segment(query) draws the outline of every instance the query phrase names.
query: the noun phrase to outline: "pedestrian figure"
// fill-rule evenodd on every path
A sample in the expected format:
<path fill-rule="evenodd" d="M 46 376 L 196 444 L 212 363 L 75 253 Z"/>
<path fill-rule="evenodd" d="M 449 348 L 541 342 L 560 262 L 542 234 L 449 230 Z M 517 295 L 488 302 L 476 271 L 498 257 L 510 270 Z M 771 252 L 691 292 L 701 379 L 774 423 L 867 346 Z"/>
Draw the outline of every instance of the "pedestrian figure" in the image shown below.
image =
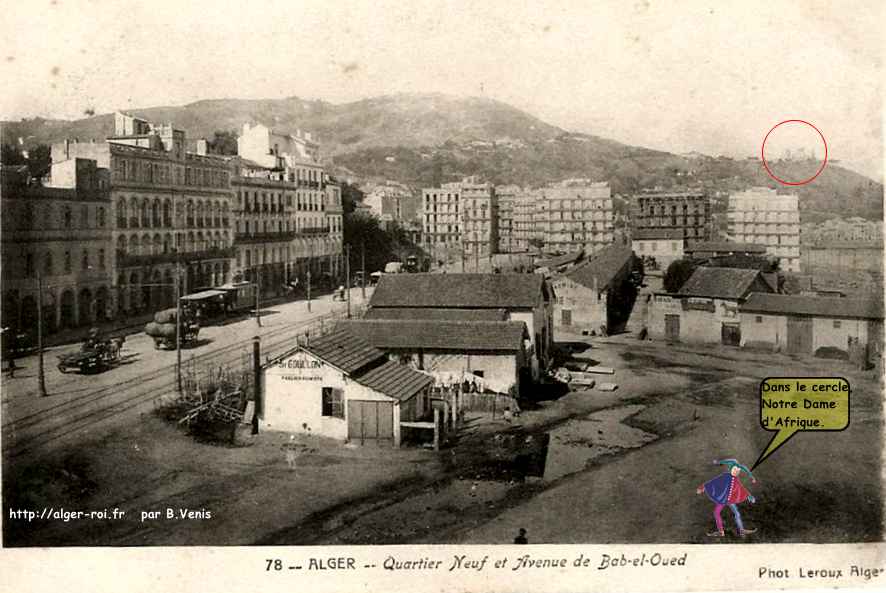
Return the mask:
<path fill-rule="evenodd" d="M 289 470 L 296 470 L 296 463 L 297 453 L 295 439 L 295 435 L 290 435 L 290 439 L 289 442 L 283 445 L 286 460 Z"/>
<path fill-rule="evenodd" d="M 520 528 L 518 534 L 514 539 L 514 544 L 528 544 L 528 540 L 526 536 L 526 528 Z"/>
<path fill-rule="evenodd" d="M 699 486 L 696 491 L 698 495 L 704 492 L 715 505 L 713 512 L 716 525 L 716 531 L 706 534 L 711 537 L 724 537 L 725 533 L 721 514 L 724 506 L 728 506 L 733 513 L 739 537 L 753 533 L 757 530 L 745 528 L 737 505 L 745 500 L 755 503 L 755 497 L 744 487 L 739 478 L 740 471 L 745 471 L 751 479 L 752 483 L 757 483 L 750 470 L 736 460 L 731 458 L 713 462 L 717 464 L 727 466 L 727 471 Z"/>

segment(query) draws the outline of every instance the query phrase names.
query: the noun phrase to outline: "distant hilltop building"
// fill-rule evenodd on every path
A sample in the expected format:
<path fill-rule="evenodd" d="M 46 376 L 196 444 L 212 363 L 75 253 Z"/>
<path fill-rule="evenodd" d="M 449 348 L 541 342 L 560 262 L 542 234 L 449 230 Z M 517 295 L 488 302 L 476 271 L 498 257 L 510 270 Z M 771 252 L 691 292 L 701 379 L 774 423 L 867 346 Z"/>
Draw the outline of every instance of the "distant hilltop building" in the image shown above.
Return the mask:
<path fill-rule="evenodd" d="M 769 254 L 778 258 L 782 270 L 796 272 L 800 272 L 800 222 L 798 196 L 794 194 L 777 194 L 775 190 L 767 188 L 752 188 L 745 191 L 732 194 L 729 198 L 727 215 L 730 240 L 737 242 L 765 245 Z"/>

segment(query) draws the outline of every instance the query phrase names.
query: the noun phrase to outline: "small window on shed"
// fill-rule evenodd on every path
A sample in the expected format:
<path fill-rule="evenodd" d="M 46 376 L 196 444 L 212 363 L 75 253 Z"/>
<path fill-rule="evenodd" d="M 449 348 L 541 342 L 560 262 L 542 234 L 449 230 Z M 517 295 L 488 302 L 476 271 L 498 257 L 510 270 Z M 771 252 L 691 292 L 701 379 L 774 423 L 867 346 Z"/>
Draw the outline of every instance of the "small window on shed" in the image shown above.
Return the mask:
<path fill-rule="evenodd" d="M 322 387 L 322 415 L 331 417 L 344 418 L 343 395 L 342 390 L 330 387 Z"/>
<path fill-rule="evenodd" d="M 839 329 L 841 326 L 841 321 L 839 320 L 834 320 L 833 323 L 833 328 L 835 329 Z"/>
<path fill-rule="evenodd" d="M 474 370 L 473 373 L 476 376 L 482 378 L 484 377 L 484 371 L 480 370 Z"/>
<path fill-rule="evenodd" d="M 758 323 L 762 323 L 763 319 L 761 318 L 763 317 L 758 315 L 757 317 L 756 315 L 755 322 Z"/>

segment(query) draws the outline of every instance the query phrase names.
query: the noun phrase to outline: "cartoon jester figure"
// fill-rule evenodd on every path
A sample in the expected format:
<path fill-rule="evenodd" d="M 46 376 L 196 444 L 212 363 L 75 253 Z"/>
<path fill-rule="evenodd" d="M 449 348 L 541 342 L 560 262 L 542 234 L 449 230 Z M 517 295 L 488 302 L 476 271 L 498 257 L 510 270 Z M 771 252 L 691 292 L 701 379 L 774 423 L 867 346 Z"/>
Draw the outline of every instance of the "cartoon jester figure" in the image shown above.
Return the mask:
<path fill-rule="evenodd" d="M 739 536 L 743 536 L 753 533 L 757 530 L 745 528 L 737 505 L 746 500 L 754 503 L 755 499 L 740 481 L 739 476 L 742 471 L 746 472 L 751 479 L 752 483 L 757 483 L 750 470 L 735 459 L 714 460 L 715 465 L 727 465 L 727 471 L 699 486 L 696 491 L 698 495 L 704 492 L 715 505 L 713 512 L 717 530 L 706 535 L 713 537 L 724 537 L 725 533 L 721 514 L 724 506 L 728 506 L 733 513 Z"/>

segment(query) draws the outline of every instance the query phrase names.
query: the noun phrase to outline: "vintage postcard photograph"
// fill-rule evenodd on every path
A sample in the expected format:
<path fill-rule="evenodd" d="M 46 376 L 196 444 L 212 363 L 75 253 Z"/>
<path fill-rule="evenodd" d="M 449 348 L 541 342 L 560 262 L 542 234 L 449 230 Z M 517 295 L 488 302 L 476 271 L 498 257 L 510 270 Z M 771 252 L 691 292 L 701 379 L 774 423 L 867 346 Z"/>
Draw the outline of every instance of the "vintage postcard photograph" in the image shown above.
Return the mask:
<path fill-rule="evenodd" d="M 221 2 L 39 0 L 6 4 L 0 70 L 6 83 L 0 101 L 0 274 L 2 490 L 0 590 L 227 590 L 256 584 L 276 590 L 618 591 L 886 587 L 883 478 L 884 255 L 883 3 L 859 0 L 838 6 L 819 0 L 474 2 L 461 1 Z"/>

